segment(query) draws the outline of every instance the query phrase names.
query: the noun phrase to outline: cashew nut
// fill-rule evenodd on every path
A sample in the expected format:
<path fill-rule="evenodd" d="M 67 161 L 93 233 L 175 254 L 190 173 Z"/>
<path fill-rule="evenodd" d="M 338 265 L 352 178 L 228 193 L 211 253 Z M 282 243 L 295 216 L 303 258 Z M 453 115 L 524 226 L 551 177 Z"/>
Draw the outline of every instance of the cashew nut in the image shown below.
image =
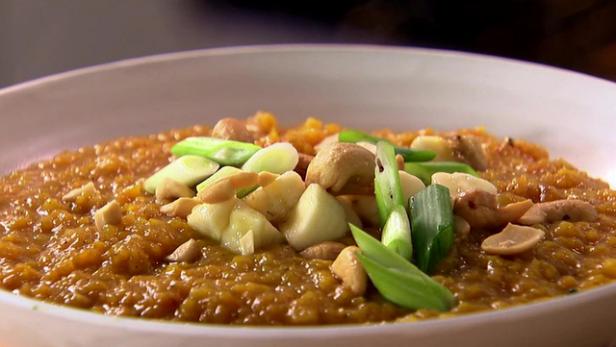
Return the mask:
<path fill-rule="evenodd" d="M 161 182 L 156 188 L 155 194 L 157 202 L 167 202 L 172 201 L 178 198 L 185 197 L 194 197 L 195 193 L 191 188 L 170 178 L 164 178 Z"/>
<path fill-rule="evenodd" d="M 301 256 L 308 259 L 316 259 L 335 260 L 336 258 L 346 246 L 342 243 L 330 241 L 326 241 L 321 243 L 311 246 L 300 252 Z"/>
<path fill-rule="evenodd" d="M 267 186 L 275 181 L 280 175 L 265 171 L 263 171 L 258 173 L 258 182 L 257 182 L 259 186 L 263 187 Z"/>
<path fill-rule="evenodd" d="M 160 208 L 160 212 L 172 217 L 176 217 L 185 218 L 189 215 L 194 207 L 202 203 L 199 199 L 183 197 L 178 199 L 171 203 L 165 205 Z"/>
<path fill-rule="evenodd" d="M 544 237 L 544 232 L 541 230 L 536 228 L 525 226 L 515 225 L 510 223 L 500 232 L 490 236 L 483 241 L 480 247 L 489 254 L 504 255 L 512 255 L 522 253 L 531 249 Z"/>
<path fill-rule="evenodd" d="M 113 200 L 95 212 L 94 221 L 95 219 L 95 225 L 98 231 L 102 231 L 106 225 L 117 225 L 121 223 L 122 217 L 122 211 L 120 205 L 114 200 Z"/>
<path fill-rule="evenodd" d="M 308 167 L 311 162 L 314 158 L 314 156 L 302 153 L 298 153 L 298 162 L 294 170 L 295 171 L 303 177 L 305 177 L 307 172 Z"/>
<path fill-rule="evenodd" d="M 377 148 L 375 144 L 369 142 L 361 141 L 359 142 L 356 143 L 356 144 L 366 149 L 375 155 L 376 155 Z"/>
<path fill-rule="evenodd" d="M 453 144 L 453 148 L 454 156 L 467 163 L 475 169 L 479 171 L 485 171 L 487 168 L 487 158 L 485 152 L 481 143 L 477 137 L 470 135 L 465 135 L 463 136 L 459 135 L 454 137 L 451 141 Z"/>
<path fill-rule="evenodd" d="M 374 188 L 375 164 L 375 156 L 367 150 L 358 145 L 347 143 L 335 143 L 321 149 L 317 154 L 308 167 L 306 178 L 306 184 L 316 183 L 336 195 L 343 194 L 369 194 L 373 192 Z"/>
<path fill-rule="evenodd" d="M 225 201 L 235 197 L 237 190 L 242 188 L 256 186 L 259 180 L 259 175 L 254 172 L 239 172 L 239 173 L 226 177 L 220 180 L 198 193 L 198 198 L 205 203 L 212 204 Z"/>
<path fill-rule="evenodd" d="M 562 220 L 575 221 L 586 221 L 590 222 L 594 221 L 598 218 L 598 214 L 595 208 L 590 203 L 580 200 L 565 200 L 567 199 L 541 203 L 536 204 L 525 213 L 518 221 L 520 224 L 529 225 L 554 222 Z"/>
<path fill-rule="evenodd" d="M 247 122 L 232 118 L 223 118 L 217 122 L 212 131 L 212 137 L 214 137 L 222 139 L 239 141 L 244 142 L 253 142 L 254 138 L 253 134 L 247 129 Z"/>
<path fill-rule="evenodd" d="M 74 189 L 70 191 L 62 197 L 63 202 L 64 201 L 73 201 L 79 196 L 83 194 L 92 195 L 94 195 L 98 193 L 98 191 L 95 186 L 93 182 L 89 182 L 78 188 Z"/>
<path fill-rule="evenodd" d="M 339 141 L 339 136 L 337 133 L 326 137 L 320 142 L 316 145 L 315 144 L 314 148 L 317 153 L 321 151 L 324 148 L 332 144 L 340 142 Z"/>
<path fill-rule="evenodd" d="M 201 248 L 196 240 L 190 239 L 179 246 L 169 255 L 164 259 L 170 262 L 191 262 L 197 260 L 201 255 Z"/>
<path fill-rule="evenodd" d="M 367 285 L 367 276 L 356 255 L 357 252 L 359 252 L 359 248 L 355 246 L 348 246 L 342 250 L 331 265 L 331 269 L 334 274 L 335 275 L 342 280 L 343 285 L 351 290 L 355 295 L 362 295 L 365 293 Z"/>
<path fill-rule="evenodd" d="M 403 193 L 404 200 L 406 204 L 410 198 L 425 188 L 425 184 L 417 177 L 403 170 L 399 170 L 400 183 Z"/>
<path fill-rule="evenodd" d="M 463 194 L 455 200 L 454 209 L 455 214 L 465 219 L 472 228 L 488 228 L 497 227 L 517 220 L 534 205 L 531 200 L 526 200 L 514 203 L 498 208 L 496 195 L 480 190 L 474 190 Z"/>
<path fill-rule="evenodd" d="M 405 161 L 403 156 L 400 154 L 396 154 L 395 158 L 397 165 L 397 166 L 400 171 L 404 170 Z"/>
<path fill-rule="evenodd" d="M 465 173 L 452 173 L 438 172 L 432 175 L 432 183 L 446 186 L 449 190 L 453 201 L 461 195 L 474 190 L 481 190 L 493 194 L 497 194 L 497 188 L 490 182 L 484 179 Z"/>
<path fill-rule="evenodd" d="M 455 227 L 455 233 L 461 237 L 464 238 L 470 233 L 471 229 L 471 227 L 469 223 L 463 218 L 459 216 L 455 215 L 454 217 Z"/>

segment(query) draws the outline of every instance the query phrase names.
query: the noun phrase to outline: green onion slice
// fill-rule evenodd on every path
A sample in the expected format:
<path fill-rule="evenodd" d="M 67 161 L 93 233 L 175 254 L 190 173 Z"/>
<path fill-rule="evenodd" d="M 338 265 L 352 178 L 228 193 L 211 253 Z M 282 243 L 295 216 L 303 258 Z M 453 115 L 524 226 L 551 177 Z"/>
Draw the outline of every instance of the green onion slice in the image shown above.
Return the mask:
<path fill-rule="evenodd" d="M 189 137 L 173 146 L 171 152 L 175 155 L 180 157 L 186 155 L 196 155 L 204 157 L 223 165 L 227 165 L 238 166 L 244 163 L 258 151 L 262 147 L 249 143 L 220 139 L 209 137 Z"/>
<path fill-rule="evenodd" d="M 378 141 L 377 146 L 375 176 L 375 193 L 380 223 L 383 227 L 388 219 L 390 214 L 396 206 L 405 206 L 405 203 L 401 186 L 397 163 L 395 158 L 394 149 L 392 145 L 384 141 Z"/>
<path fill-rule="evenodd" d="M 386 247 L 371 236 L 350 223 L 351 231 L 361 251 L 357 256 L 377 290 L 387 299 L 396 304 L 409 309 L 432 309 L 442 311 L 449 310 L 455 304 L 455 298 L 449 290 L 437 282 L 399 255 Z"/>
<path fill-rule="evenodd" d="M 299 160 L 299 154 L 292 144 L 285 142 L 276 143 L 261 149 L 257 152 L 242 165 L 242 170 L 252 172 L 260 172 L 265 171 L 277 174 L 282 174 L 288 171 L 293 171 Z"/>
<path fill-rule="evenodd" d="M 391 144 L 391 142 L 381 138 L 370 135 L 361 131 L 349 129 L 339 132 L 338 139 L 341 142 L 355 143 L 360 142 L 368 142 L 374 144 L 378 143 L 380 141 L 384 141 Z M 394 146 L 395 150 L 395 154 L 401 154 L 406 162 L 417 162 L 430 161 L 436 157 L 436 153 L 429 151 L 424 151 L 416 150 Z"/>
<path fill-rule="evenodd" d="M 452 173 L 457 172 L 466 173 L 474 176 L 479 177 L 478 173 L 470 166 L 464 163 L 448 161 L 436 161 L 432 162 L 412 163 L 405 163 L 404 170 L 409 173 L 419 178 L 428 186 L 431 182 L 431 178 L 434 173 L 441 172 Z"/>
<path fill-rule="evenodd" d="M 440 261 L 447 256 L 454 242 L 454 225 L 455 225 L 451 200 L 448 188 L 442 185 L 434 184 L 421 191 L 410 200 L 412 220 L 413 240 L 413 247 L 415 252 L 416 264 L 421 270 L 427 273 L 432 272 Z"/>
<path fill-rule="evenodd" d="M 375 144 L 380 141 L 386 141 L 378 137 L 373 136 L 361 131 L 350 129 L 347 130 L 344 130 L 339 132 L 338 136 L 338 140 L 341 142 L 355 143 L 360 142 L 367 142 Z"/>
<path fill-rule="evenodd" d="M 412 258 L 412 252 L 411 229 L 408 216 L 404 207 L 399 205 L 394 208 L 389 217 L 383 229 L 381 241 L 387 248 L 395 252 L 405 259 L 410 261 Z"/>
<path fill-rule="evenodd" d="M 436 153 L 431 151 L 423 150 L 415 150 L 407 148 L 397 147 L 395 149 L 396 154 L 400 154 L 403 157 L 405 162 L 427 162 L 434 159 L 436 157 Z"/>
<path fill-rule="evenodd" d="M 193 186 L 218 171 L 219 165 L 215 162 L 203 157 L 191 155 L 187 155 L 173 161 L 155 173 L 144 182 L 144 189 L 149 193 L 154 194 L 157 187 L 166 177 L 188 186 Z"/>

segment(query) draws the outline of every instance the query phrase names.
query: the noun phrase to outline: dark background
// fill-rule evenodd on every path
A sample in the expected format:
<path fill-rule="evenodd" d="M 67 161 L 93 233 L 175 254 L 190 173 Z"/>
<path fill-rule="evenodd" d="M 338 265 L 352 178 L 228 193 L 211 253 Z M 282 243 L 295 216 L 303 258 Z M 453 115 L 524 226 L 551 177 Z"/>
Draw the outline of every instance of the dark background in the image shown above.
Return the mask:
<path fill-rule="evenodd" d="M 252 44 L 283 43 L 363 43 L 442 48 L 490 54 L 543 63 L 584 72 L 616 81 L 616 0 L 434 0 L 389 1 L 377 0 L 286 1 L 214 0 L 0 0 L 0 87 L 42 76 L 85 66 L 145 55 L 202 48 Z"/>

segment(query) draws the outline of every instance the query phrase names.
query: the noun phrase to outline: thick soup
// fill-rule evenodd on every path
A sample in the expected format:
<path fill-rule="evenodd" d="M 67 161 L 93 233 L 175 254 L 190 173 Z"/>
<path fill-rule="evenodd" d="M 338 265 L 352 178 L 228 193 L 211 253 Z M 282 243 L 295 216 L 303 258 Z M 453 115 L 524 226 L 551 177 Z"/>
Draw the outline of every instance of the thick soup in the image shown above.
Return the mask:
<path fill-rule="evenodd" d="M 107 314 L 203 323 L 250 325 L 305 325 L 367 323 L 442 317 L 512 306 L 562 295 L 571 295 L 616 279 L 616 194 L 605 182 L 592 178 L 560 159 L 552 161 L 541 147 L 516 139 L 496 139 L 480 128 L 444 133 L 427 130 L 399 132 L 384 130 L 366 134 L 310 118 L 296 128 L 280 129 L 271 114 L 259 113 L 246 121 L 223 119 L 213 130 L 203 125 L 144 137 L 126 138 L 61 154 L 0 178 L 0 287 L 16 294 Z M 348 222 L 356 226 L 352 234 Z"/>

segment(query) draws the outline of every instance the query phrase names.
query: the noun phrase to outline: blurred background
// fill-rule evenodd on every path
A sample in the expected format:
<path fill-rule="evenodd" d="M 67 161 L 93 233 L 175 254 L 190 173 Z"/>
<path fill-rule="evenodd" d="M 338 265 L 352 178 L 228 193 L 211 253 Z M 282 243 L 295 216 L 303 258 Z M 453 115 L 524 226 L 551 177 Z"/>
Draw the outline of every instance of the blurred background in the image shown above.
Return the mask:
<path fill-rule="evenodd" d="M 579 71 L 616 81 L 616 0 L 475 0 L 471 1 L 433 0 L 386 1 L 382 0 L 291 1 L 217 0 L 53 0 L 0 0 L 0 87 L 71 69 L 133 57 L 184 50 L 239 45 L 289 43 L 361 43 L 442 48 L 489 54 L 542 63 Z"/>

